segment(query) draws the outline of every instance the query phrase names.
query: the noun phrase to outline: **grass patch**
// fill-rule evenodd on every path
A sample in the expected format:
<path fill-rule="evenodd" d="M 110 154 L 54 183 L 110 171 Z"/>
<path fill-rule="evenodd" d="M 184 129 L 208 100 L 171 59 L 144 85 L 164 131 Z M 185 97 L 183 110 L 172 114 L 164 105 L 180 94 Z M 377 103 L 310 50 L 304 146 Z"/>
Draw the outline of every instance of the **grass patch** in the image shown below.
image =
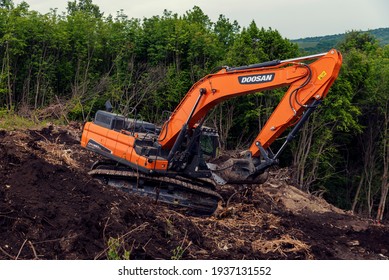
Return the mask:
<path fill-rule="evenodd" d="M 37 123 L 32 120 L 29 118 L 22 117 L 11 111 L 5 110 L 0 110 L 0 129 L 5 130 L 29 129 L 34 128 L 38 128 L 45 125 L 45 122 L 43 122 Z"/>

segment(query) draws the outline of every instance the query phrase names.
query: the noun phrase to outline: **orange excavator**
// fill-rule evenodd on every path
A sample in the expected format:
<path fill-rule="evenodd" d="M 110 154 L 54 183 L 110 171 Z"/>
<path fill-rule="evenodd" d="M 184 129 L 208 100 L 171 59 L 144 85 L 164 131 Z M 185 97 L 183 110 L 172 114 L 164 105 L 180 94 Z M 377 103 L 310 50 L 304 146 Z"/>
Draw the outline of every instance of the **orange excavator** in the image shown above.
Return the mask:
<path fill-rule="evenodd" d="M 334 49 L 324 53 L 284 60 L 277 60 L 239 67 L 222 67 L 218 72 L 207 75 L 194 84 L 161 128 L 150 123 L 112 113 L 110 107 L 105 111 L 101 110 L 97 112 L 93 121 L 85 124 L 80 145 L 101 155 L 105 159 L 95 163 L 89 173 L 94 177 L 123 190 L 153 197 L 157 200 L 167 203 L 186 207 L 197 213 L 212 214 L 222 198 L 216 190 L 216 185 L 231 184 L 250 184 L 263 183 L 266 178 L 266 171 L 269 167 L 278 163 L 278 158 L 287 145 L 295 136 L 311 114 L 326 96 L 331 86 L 337 77 L 342 63 L 342 55 Z M 222 101 L 235 97 L 280 87 L 288 87 L 282 99 L 248 150 L 241 153 L 241 158 L 229 158 L 223 162 L 215 163 L 216 151 L 218 147 L 218 136 L 217 131 L 204 125 L 207 114 Z M 288 127 L 292 127 L 283 144 L 275 153 L 270 149 L 271 145 Z"/>

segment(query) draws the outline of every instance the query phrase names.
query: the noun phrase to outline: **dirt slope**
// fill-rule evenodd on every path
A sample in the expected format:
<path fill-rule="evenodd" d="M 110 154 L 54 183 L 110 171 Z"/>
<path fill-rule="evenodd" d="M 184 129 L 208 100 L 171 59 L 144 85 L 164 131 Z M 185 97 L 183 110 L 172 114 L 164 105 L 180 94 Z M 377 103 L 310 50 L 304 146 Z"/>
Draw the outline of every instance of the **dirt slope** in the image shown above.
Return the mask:
<path fill-rule="evenodd" d="M 76 125 L 65 127 L 50 126 L 39 130 L 16 131 L 10 132 L 0 131 L 0 259 L 103 259 L 130 252 L 130 259 L 169 259 L 173 258 L 194 259 L 389 259 L 389 229 L 387 225 L 376 225 L 371 221 L 348 214 L 319 198 L 306 194 L 287 184 L 287 174 L 282 170 L 274 173 L 272 177 L 266 184 L 252 188 L 227 186 L 219 190 L 228 203 L 211 217 L 195 217 L 186 215 L 185 211 L 165 206 L 150 199 L 129 195 L 91 179 L 87 174 L 90 165 L 97 158 L 79 146 L 80 128 Z"/>

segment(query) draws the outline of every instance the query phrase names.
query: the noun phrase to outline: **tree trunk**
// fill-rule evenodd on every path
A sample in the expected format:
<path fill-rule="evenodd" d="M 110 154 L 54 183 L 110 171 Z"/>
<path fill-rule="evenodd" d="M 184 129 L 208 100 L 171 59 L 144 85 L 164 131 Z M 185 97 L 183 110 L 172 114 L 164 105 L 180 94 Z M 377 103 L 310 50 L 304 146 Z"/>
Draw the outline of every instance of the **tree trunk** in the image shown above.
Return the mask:
<path fill-rule="evenodd" d="M 296 169 L 296 174 L 295 178 L 296 182 L 301 189 L 306 191 L 310 188 L 305 183 L 305 179 L 306 173 L 308 166 L 308 156 L 311 152 L 313 136 L 315 128 L 314 124 L 315 122 L 311 120 L 308 120 L 303 127 L 299 137 L 298 144 L 296 152 L 294 156 L 294 165 Z M 314 118 L 315 113 L 312 117 Z"/>
<path fill-rule="evenodd" d="M 382 139 L 383 143 L 383 149 L 382 153 L 383 163 L 383 172 L 381 186 L 381 195 L 376 218 L 378 222 L 382 221 L 386 204 L 387 195 L 388 195 L 389 184 L 388 180 L 389 174 L 389 111 L 388 113 L 389 101 L 388 103 L 387 101 L 386 106 L 384 113 L 384 126 Z"/>
<path fill-rule="evenodd" d="M 360 205 L 360 209 L 366 209 L 362 212 L 364 212 L 370 217 L 371 217 L 374 204 L 373 203 L 374 197 L 373 192 L 375 171 L 377 155 L 376 144 L 375 142 L 377 138 L 376 119 L 373 117 L 368 120 L 368 122 L 365 133 L 361 136 L 361 140 L 360 140 L 362 148 L 363 166 L 361 180 L 363 179 L 362 186 L 360 181 L 357 191 L 357 193 L 353 203 L 353 210 L 355 210 L 358 201 L 365 202 Z M 363 197 L 359 197 L 361 196 L 363 190 Z"/>
<path fill-rule="evenodd" d="M 213 111 L 215 112 L 213 116 L 213 124 L 218 130 L 221 147 L 222 149 L 226 149 L 227 147 L 227 139 L 229 131 L 231 128 L 233 124 L 234 109 L 234 105 L 230 102 L 225 102 L 225 103 L 218 105 L 216 109 Z"/>
<path fill-rule="evenodd" d="M 39 96 L 41 91 L 42 75 L 42 74 L 44 71 L 44 63 L 46 58 L 47 46 L 44 46 L 43 49 L 42 54 L 39 59 L 39 65 L 38 72 L 36 76 L 36 86 L 34 104 L 34 108 L 37 109 L 38 107 L 39 100 Z M 42 95 L 41 100 L 42 102 L 40 103 L 43 103 L 44 99 Z"/>
<path fill-rule="evenodd" d="M 8 92 L 7 96 L 7 100 L 6 105 L 8 110 L 11 111 L 13 107 L 13 100 L 12 87 L 11 78 L 10 63 L 9 48 L 9 44 L 7 40 L 5 43 L 6 47 L 5 52 L 6 59 L 5 64 L 5 66 L 7 78 L 7 92 Z"/>
<path fill-rule="evenodd" d="M 370 218 L 372 214 L 373 204 L 373 197 L 372 192 L 374 175 L 376 158 L 375 140 L 374 131 L 375 130 L 373 122 L 369 122 L 369 127 L 367 128 L 369 131 L 368 137 L 365 140 L 366 146 L 364 171 L 366 176 L 365 177 L 365 182 L 367 190 L 366 195 L 368 215 Z"/>
<path fill-rule="evenodd" d="M 354 198 L 351 210 L 354 214 L 355 212 L 355 211 L 359 198 L 362 187 L 364 180 L 364 174 L 362 174 L 362 175 L 359 182 L 356 193 L 354 197 Z"/>

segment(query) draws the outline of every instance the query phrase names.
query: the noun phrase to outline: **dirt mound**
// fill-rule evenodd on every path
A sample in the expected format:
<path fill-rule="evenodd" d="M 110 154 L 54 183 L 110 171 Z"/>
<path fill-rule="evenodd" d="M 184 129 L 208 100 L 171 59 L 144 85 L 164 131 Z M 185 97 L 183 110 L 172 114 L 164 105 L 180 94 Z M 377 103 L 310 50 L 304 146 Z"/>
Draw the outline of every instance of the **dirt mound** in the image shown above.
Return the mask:
<path fill-rule="evenodd" d="M 254 188 L 243 186 L 236 187 L 226 186 L 219 190 L 227 203 L 211 217 L 195 217 L 186 215 L 184 211 L 157 203 L 151 199 L 125 194 L 114 188 L 103 185 L 87 176 L 87 171 L 97 157 L 79 146 L 80 126 L 76 124 L 66 127 L 49 126 L 39 130 L 0 132 L 0 259 L 94 259 L 117 258 L 146 259 L 361 259 L 387 259 L 389 248 L 389 228 L 384 225 L 376 225 L 370 221 L 350 215 L 319 198 L 308 195 L 288 185 L 286 177 L 281 178 L 282 172 L 276 172 L 266 184 Z"/>

